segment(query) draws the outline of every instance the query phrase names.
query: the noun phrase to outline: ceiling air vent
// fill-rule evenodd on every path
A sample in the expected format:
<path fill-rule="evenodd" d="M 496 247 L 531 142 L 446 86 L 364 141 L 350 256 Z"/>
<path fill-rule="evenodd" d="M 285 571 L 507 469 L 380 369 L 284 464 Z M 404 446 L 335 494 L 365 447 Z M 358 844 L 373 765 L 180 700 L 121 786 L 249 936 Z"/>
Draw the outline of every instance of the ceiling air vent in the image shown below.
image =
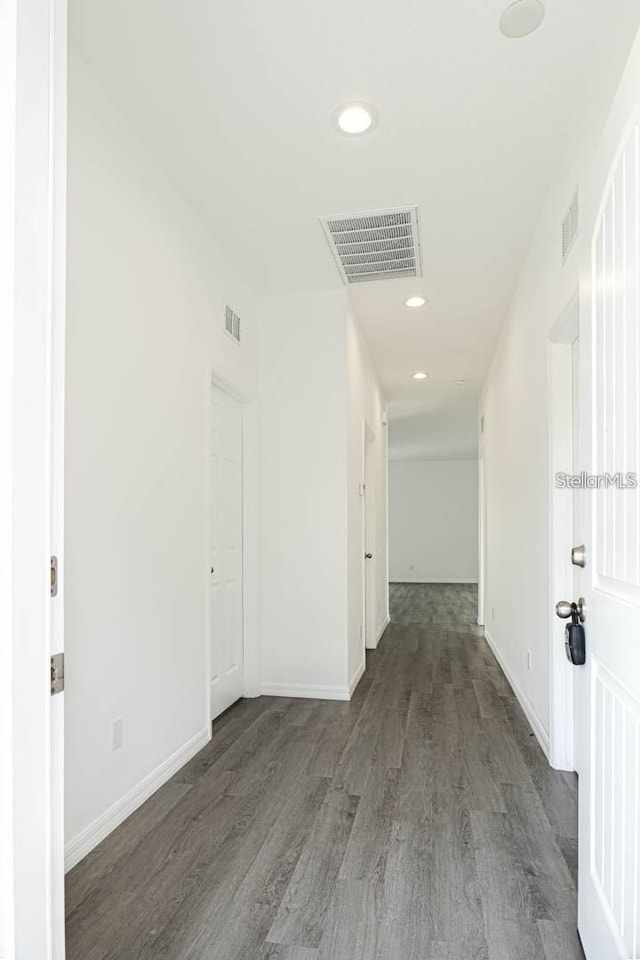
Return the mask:
<path fill-rule="evenodd" d="M 230 306 L 226 305 L 225 308 L 225 331 L 238 342 L 240 342 L 240 318 Z"/>
<path fill-rule="evenodd" d="M 350 284 L 396 278 L 422 276 L 419 236 L 417 206 L 409 206 L 388 210 L 319 218 L 344 282 Z"/>
<path fill-rule="evenodd" d="M 577 191 L 565 215 L 562 225 L 562 263 L 566 263 L 578 233 L 579 208 L 578 201 L 578 194 Z"/>

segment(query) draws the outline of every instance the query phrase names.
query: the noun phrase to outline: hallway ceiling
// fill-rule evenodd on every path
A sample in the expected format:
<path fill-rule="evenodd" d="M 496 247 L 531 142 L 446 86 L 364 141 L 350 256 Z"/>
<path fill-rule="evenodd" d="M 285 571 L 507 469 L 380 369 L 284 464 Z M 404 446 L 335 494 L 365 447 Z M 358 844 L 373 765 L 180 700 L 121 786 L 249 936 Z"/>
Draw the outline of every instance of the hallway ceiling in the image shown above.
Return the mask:
<path fill-rule="evenodd" d="M 317 217 L 418 204 L 424 277 L 352 286 L 348 296 L 364 330 L 389 403 L 393 456 L 434 457 L 474 455 L 476 402 L 549 181 L 561 157 L 575 146 L 587 109 L 603 108 L 613 92 L 640 19 L 638 0 L 546 0 L 546 17 L 539 31 L 522 40 L 506 40 L 497 27 L 507 0 L 327 0 L 311 4 L 294 0 L 193 0 L 187 5 L 164 0 L 70 0 L 71 41 L 190 202 L 207 221 L 225 249 L 259 288 L 275 292 L 321 291 L 341 286 L 341 280 Z M 358 139 L 338 134 L 330 119 L 337 106 L 356 99 L 372 104 L 380 114 L 376 130 Z M 429 305 L 414 312 L 404 307 L 403 299 L 417 292 L 430 297 Z M 418 368 L 431 374 L 424 382 L 411 379 Z M 458 377 L 469 381 L 458 388 L 450 382 Z"/>

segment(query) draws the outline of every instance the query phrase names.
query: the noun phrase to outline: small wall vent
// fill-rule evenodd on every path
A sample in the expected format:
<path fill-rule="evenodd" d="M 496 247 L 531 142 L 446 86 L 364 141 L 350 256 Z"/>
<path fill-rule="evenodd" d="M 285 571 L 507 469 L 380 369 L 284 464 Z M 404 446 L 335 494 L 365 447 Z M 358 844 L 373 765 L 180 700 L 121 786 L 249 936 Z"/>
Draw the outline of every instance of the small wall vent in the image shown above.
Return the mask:
<path fill-rule="evenodd" d="M 320 221 L 345 284 L 350 284 L 396 278 L 422 276 L 422 269 L 419 236 L 417 206 L 407 206 L 389 210 L 359 213 L 332 217 L 321 217 Z"/>
<path fill-rule="evenodd" d="M 566 263 L 577 236 L 578 232 L 579 218 L 579 212 L 578 193 L 576 192 L 566 213 L 562 225 L 562 263 Z"/>
<path fill-rule="evenodd" d="M 225 331 L 235 340 L 239 343 L 241 338 L 240 329 L 241 319 L 230 306 L 226 305 L 225 308 Z"/>

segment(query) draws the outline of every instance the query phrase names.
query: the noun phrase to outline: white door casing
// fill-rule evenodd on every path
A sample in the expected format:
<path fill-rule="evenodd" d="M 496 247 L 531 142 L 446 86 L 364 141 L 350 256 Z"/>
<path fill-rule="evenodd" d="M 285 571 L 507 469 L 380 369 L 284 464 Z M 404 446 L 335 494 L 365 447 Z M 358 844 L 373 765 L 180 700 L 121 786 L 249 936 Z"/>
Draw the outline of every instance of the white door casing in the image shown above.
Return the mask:
<path fill-rule="evenodd" d="M 57 0 L 52 25 L 54 58 L 53 67 L 53 113 L 55 120 L 53 135 L 52 325 L 51 358 L 51 549 L 57 560 L 57 593 L 51 600 L 51 655 L 65 652 L 64 599 L 65 593 L 64 492 L 65 430 L 66 253 L 67 161 L 67 1 Z M 63 960 L 65 955 L 64 814 L 64 750 L 65 692 L 51 697 L 51 791 L 52 821 L 51 825 L 52 863 L 52 952 L 54 960 Z"/>
<path fill-rule="evenodd" d="M 553 608 L 559 599 L 573 599 L 578 595 L 571 558 L 571 548 L 580 542 L 580 528 L 574 518 L 572 500 L 578 503 L 581 495 L 557 485 L 556 475 L 577 473 L 579 469 L 577 442 L 579 411 L 579 378 L 575 367 L 580 329 L 580 307 L 577 289 L 552 328 L 549 339 L 549 427 L 551 476 L 550 481 L 550 603 L 549 607 L 550 629 L 550 763 L 554 768 L 573 771 L 575 767 L 574 750 L 574 688 L 575 670 L 567 660 L 564 649 L 564 621 L 559 621 Z"/>
<path fill-rule="evenodd" d="M 587 601 L 587 665 L 576 668 L 576 742 L 582 742 L 576 751 L 580 781 L 579 876 L 579 929 L 588 960 L 611 960 L 640 957 L 640 490 L 603 488 L 581 494 L 581 521 L 588 552 L 586 568 L 577 575 L 578 588 Z M 625 135 L 603 195 L 592 238 L 590 282 L 584 284 L 582 310 L 581 371 L 583 427 L 581 435 L 582 464 L 593 476 L 638 471 L 640 452 L 640 295 L 639 272 L 640 234 L 640 132 L 637 120 Z"/>
<path fill-rule="evenodd" d="M 577 770 L 582 764 L 582 754 L 586 747 L 584 737 L 576 735 L 576 731 L 581 729 L 582 718 L 579 713 L 580 703 L 575 691 L 576 679 L 580 679 L 579 675 L 568 661 L 565 654 L 567 673 L 567 696 L 565 720 L 567 729 L 567 751 L 568 769 Z M 581 391 L 580 372 L 581 342 L 579 334 L 570 345 L 571 385 L 571 454 L 570 459 L 573 475 L 579 475 L 583 469 L 581 458 L 581 421 L 580 398 Z M 576 489 L 571 496 L 572 502 L 569 507 L 568 524 L 572 532 L 571 541 L 571 548 L 584 545 L 584 532 L 582 522 L 582 507 L 583 491 Z M 571 553 L 569 549 L 564 558 L 569 571 L 568 575 L 571 585 L 566 595 L 572 600 L 581 597 L 582 581 L 582 572 L 581 567 L 571 564 Z"/>
<path fill-rule="evenodd" d="M 243 548 L 243 405 L 218 387 L 212 386 L 210 392 L 208 485 L 208 510 L 209 526 L 208 541 L 209 653 L 210 719 L 215 718 L 244 694 Z"/>

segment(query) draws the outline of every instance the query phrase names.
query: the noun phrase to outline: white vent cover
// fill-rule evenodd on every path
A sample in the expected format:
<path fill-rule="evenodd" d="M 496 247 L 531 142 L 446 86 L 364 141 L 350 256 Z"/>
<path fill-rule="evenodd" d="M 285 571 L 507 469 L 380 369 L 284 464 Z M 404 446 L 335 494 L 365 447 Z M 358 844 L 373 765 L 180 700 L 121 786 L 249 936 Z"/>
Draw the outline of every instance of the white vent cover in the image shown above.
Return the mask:
<path fill-rule="evenodd" d="M 237 341 L 240 342 L 240 318 L 230 306 L 226 305 L 225 308 L 225 329 L 227 333 Z"/>
<path fill-rule="evenodd" d="M 409 206 L 388 210 L 319 218 L 344 282 L 348 284 L 422 275 L 418 223 L 417 206 Z"/>
<path fill-rule="evenodd" d="M 566 262 L 570 253 L 578 233 L 579 208 L 578 201 L 578 194 L 577 191 L 565 215 L 562 225 L 562 260 L 563 264 Z"/>

